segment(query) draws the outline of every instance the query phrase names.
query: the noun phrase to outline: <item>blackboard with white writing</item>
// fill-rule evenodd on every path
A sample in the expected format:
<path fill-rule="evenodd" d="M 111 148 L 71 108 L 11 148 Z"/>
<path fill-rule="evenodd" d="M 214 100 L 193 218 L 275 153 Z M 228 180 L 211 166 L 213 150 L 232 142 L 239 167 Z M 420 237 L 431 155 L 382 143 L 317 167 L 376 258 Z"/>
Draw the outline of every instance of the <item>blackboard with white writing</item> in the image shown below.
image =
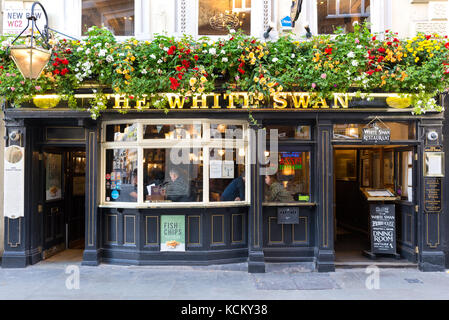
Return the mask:
<path fill-rule="evenodd" d="M 396 239 L 395 216 L 395 204 L 370 204 L 370 214 L 371 236 L 371 253 L 392 254 L 396 254 Z"/>

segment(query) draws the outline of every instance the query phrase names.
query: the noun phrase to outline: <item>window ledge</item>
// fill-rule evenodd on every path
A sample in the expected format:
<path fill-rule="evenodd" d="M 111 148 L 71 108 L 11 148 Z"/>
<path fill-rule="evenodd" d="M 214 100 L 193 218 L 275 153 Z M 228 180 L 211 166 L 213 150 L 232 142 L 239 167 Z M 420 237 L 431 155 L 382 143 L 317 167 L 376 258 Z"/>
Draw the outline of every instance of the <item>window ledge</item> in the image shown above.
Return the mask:
<path fill-rule="evenodd" d="M 110 204 L 102 204 L 98 206 L 101 208 L 109 208 L 132 209 L 143 209 L 166 208 L 218 208 L 241 207 L 249 207 L 251 203 L 239 202 L 233 202 L 225 203 L 227 202 L 207 203 L 165 203 L 161 202 L 159 203 L 135 204 L 118 203 Z"/>
<path fill-rule="evenodd" d="M 276 207 L 283 207 L 290 206 L 295 207 L 293 206 L 300 207 L 309 207 L 316 206 L 316 203 L 310 202 L 305 202 L 289 203 L 271 202 L 263 202 L 263 206 Z"/>

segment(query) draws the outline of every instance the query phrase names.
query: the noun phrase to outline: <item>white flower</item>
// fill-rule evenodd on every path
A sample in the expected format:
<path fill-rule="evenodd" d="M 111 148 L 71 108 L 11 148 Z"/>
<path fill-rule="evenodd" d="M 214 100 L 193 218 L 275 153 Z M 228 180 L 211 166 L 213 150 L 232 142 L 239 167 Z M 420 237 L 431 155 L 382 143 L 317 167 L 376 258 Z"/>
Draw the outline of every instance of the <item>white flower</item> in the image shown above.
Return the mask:
<path fill-rule="evenodd" d="M 216 49 L 215 48 L 211 48 L 210 50 L 209 48 L 209 54 L 214 55 L 216 54 Z"/>
<path fill-rule="evenodd" d="M 355 26 L 359 24 L 358 21 L 354 21 L 353 24 L 353 26 Z"/>
<path fill-rule="evenodd" d="M 162 64 L 163 63 L 162 59 L 160 59 L 157 61 L 158 64 Z"/>
<path fill-rule="evenodd" d="M 109 54 L 106 58 L 106 61 L 109 63 L 113 62 L 114 60 L 112 56 L 110 55 Z"/>
<path fill-rule="evenodd" d="M 153 54 L 152 54 L 150 56 L 152 59 L 156 59 L 156 56 Z"/>
<path fill-rule="evenodd" d="M 105 56 L 107 52 L 107 50 L 105 49 L 100 49 L 98 56 L 101 57 Z"/>
<path fill-rule="evenodd" d="M 222 58 L 222 62 L 228 62 L 228 58 L 224 57 Z"/>
<path fill-rule="evenodd" d="M 77 50 L 77 52 L 83 51 L 85 49 L 82 47 L 78 47 Z"/>
<path fill-rule="evenodd" d="M 276 58 L 273 58 L 272 61 L 274 63 L 278 61 L 280 59 Z"/>
<path fill-rule="evenodd" d="M 86 54 L 89 54 L 90 53 L 90 49 L 88 49 L 90 48 L 86 49 Z"/>
<path fill-rule="evenodd" d="M 96 43 L 94 47 L 100 47 L 101 45 L 101 43 L 97 43 L 97 45 Z"/>
<path fill-rule="evenodd" d="M 352 58 L 356 57 L 355 56 L 355 53 L 352 51 L 350 51 L 347 55 L 347 57 Z"/>
<path fill-rule="evenodd" d="M 353 60 L 352 62 L 352 66 L 357 67 L 359 64 L 357 60 Z"/>
<path fill-rule="evenodd" d="M 124 56 L 124 53 L 119 53 L 119 56 Z"/>
<path fill-rule="evenodd" d="M 356 47 L 357 49 L 361 49 L 364 47 L 361 45 L 357 45 Z"/>
<path fill-rule="evenodd" d="M 235 29 L 231 29 L 230 28 L 229 33 L 231 33 L 231 34 L 236 32 Z"/>
<path fill-rule="evenodd" d="M 292 54 L 291 57 L 293 59 L 297 56 L 294 54 Z"/>
<path fill-rule="evenodd" d="M 147 70 L 145 69 L 144 69 L 140 72 L 143 74 L 147 74 Z"/>

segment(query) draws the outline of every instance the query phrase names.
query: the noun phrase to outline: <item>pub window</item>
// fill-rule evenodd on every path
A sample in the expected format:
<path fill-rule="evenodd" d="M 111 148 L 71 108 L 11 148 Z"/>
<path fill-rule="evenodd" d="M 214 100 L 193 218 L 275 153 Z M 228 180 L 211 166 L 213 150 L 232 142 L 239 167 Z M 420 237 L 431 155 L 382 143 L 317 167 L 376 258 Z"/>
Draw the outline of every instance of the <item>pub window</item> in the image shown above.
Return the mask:
<path fill-rule="evenodd" d="M 104 26 L 114 33 L 115 36 L 134 36 L 135 16 L 135 0 L 82 0 L 82 34 L 86 33 L 91 26 L 97 26 L 99 27 Z"/>
<path fill-rule="evenodd" d="M 354 32 L 353 23 L 355 22 L 362 23 L 370 20 L 370 0 L 318 0 L 318 32 L 321 34 L 333 34 L 336 29 L 340 26 L 346 32 Z"/>
<path fill-rule="evenodd" d="M 144 149 L 144 165 L 143 169 L 144 177 L 144 185 L 143 190 L 145 202 L 155 202 L 159 201 L 176 202 L 202 202 L 202 196 L 203 181 L 202 174 L 202 159 L 201 150 L 197 149 L 183 148 L 167 148 L 165 149 Z"/>
<path fill-rule="evenodd" d="M 276 202 L 282 203 L 301 202 L 310 202 L 310 151 L 278 151 L 278 160 L 276 173 L 265 176 L 264 193 L 265 202 L 271 203 Z"/>
<path fill-rule="evenodd" d="M 214 35 L 219 36 L 228 34 L 230 29 L 238 30 L 242 30 L 244 33 L 249 35 L 251 32 L 251 0 L 199 0 L 198 21 L 198 35 Z"/>
<path fill-rule="evenodd" d="M 287 139 L 302 140 L 311 140 L 311 127 L 307 125 L 298 125 L 294 126 L 284 125 L 271 125 L 266 127 L 268 139 L 272 131 L 271 130 L 278 130 L 278 139 L 281 140 Z"/>
<path fill-rule="evenodd" d="M 412 140 L 416 139 L 416 133 L 415 126 L 413 122 L 383 122 L 390 130 L 390 140 L 395 141 L 408 140 Z M 351 124 L 334 124 L 333 129 L 333 139 L 338 140 L 362 140 L 362 135 L 363 129 L 367 124 L 353 123 Z"/>
<path fill-rule="evenodd" d="M 111 123 L 105 123 L 103 127 L 102 152 L 105 162 L 103 166 L 103 203 L 121 203 L 121 205 L 132 203 L 142 206 L 150 206 L 153 202 L 163 206 L 177 203 L 213 203 L 217 205 L 232 202 L 248 203 L 247 195 L 249 190 L 248 177 L 249 167 L 247 122 L 239 121 L 178 120 L 140 120 L 128 121 L 124 120 Z"/>
<path fill-rule="evenodd" d="M 137 190 L 138 182 L 138 167 L 137 160 L 138 158 L 137 149 L 131 148 L 119 148 L 115 149 L 110 149 L 106 150 L 106 172 L 105 179 L 106 201 L 117 202 L 137 202 L 138 198 Z"/>
<path fill-rule="evenodd" d="M 234 149 L 229 149 L 213 148 L 210 150 L 209 171 L 209 176 L 210 180 L 209 185 L 209 198 L 211 202 L 226 201 L 245 201 L 245 184 L 246 180 L 245 175 L 245 157 L 246 153 L 244 148 Z"/>

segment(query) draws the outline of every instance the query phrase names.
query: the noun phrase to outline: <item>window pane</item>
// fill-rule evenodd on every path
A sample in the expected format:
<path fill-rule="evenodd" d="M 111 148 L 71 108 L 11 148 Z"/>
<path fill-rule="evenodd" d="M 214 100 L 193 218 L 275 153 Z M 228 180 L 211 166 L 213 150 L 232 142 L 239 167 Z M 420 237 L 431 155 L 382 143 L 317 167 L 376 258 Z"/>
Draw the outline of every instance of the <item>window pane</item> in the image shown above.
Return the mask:
<path fill-rule="evenodd" d="M 184 148 L 170 148 L 165 149 L 144 149 L 144 195 L 145 202 L 201 202 L 203 192 L 202 187 L 203 183 L 202 166 L 202 153 L 200 149 Z"/>
<path fill-rule="evenodd" d="M 213 139 L 242 139 L 243 137 L 243 125 L 236 125 L 216 124 L 211 124 L 210 131 L 210 137 Z"/>
<path fill-rule="evenodd" d="M 144 135 L 144 139 L 199 139 L 202 137 L 202 124 L 179 124 L 173 125 L 168 125 L 144 125 L 143 128 Z"/>
<path fill-rule="evenodd" d="M 416 136 L 414 123 L 410 122 L 383 122 L 390 130 L 390 141 L 409 140 L 414 140 Z M 338 140 L 355 139 L 362 139 L 362 133 L 367 124 L 335 124 L 333 128 L 333 138 Z"/>
<path fill-rule="evenodd" d="M 134 0 L 82 0 L 82 29 L 83 33 L 87 32 L 88 28 L 92 26 L 102 27 L 103 25 L 113 32 L 117 36 L 134 36 Z"/>
<path fill-rule="evenodd" d="M 265 176 L 265 201 L 270 202 L 280 202 L 285 203 L 299 201 L 306 202 L 310 202 L 310 152 L 278 152 L 278 171 L 276 174 L 269 176 Z"/>
<path fill-rule="evenodd" d="M 298 125 L 296 126 L 267 126 L 267 136 L 269 140 L 269 138 L 272 131 L 270 130 L 278 130 L 278 137 L 280 140 L 285 139 L 308 140 L 310 140 L 311 129 L 310 126 Z"/>
<path fill-rule="evenodd" d="M 340 0 L 339 11 L 335 10 L 336 5 L 335 0 L 320 0 L 318 3 L 318 32 L 321 34 L 333 34 L 337 27 L 342 27 L 347 32 L 353 32 L 353 23 L 356 21 L 361 23 L 368 19 L 369 22 L 369 1 L 367 6 L 365 1 L 365 12 L 362 12 L 362 0 Z"/>
<path fill-rule="evenodd" d="M 245 174 L 244 170 L 245 166 L 245 149 L 225 149 L 215 148 L 210 150 L 210 158 L 209 173 L 210 177 L 209 192 L 209 197 L 211 202 L 218 201 L 245 201 Z"/>
<path fill-rule="evenodd" d="M 198 35 L 224 35 L 228 34 L 228 29 L 236 29 L 234 30 L 242 29 L 245 34 L 250 34 L 251 30 L 250 26 L 251 16 L 251 3 L 248 1 L 245 2 L 245 7 L 243 7 L 243 0 L 237 1 L 236 0 L 233 8 L 233 0 L 223 0 L 219 1 L 215 0 L 199 0 L 198 29 Z"/>
<path fill-rule="evenodd" d="M 133 141 L 137 141 L 137 124 L 120 124 L 118 125 L 107 125 L 106 128 L 106 141 L 109 142 L 114 142 Z"/>
<path fill-rule="evenodd" d="M 137 149 L 110 149 L 106 151 L 106 201 L 127 202 L 137 202 L 137 176 Z"/>

